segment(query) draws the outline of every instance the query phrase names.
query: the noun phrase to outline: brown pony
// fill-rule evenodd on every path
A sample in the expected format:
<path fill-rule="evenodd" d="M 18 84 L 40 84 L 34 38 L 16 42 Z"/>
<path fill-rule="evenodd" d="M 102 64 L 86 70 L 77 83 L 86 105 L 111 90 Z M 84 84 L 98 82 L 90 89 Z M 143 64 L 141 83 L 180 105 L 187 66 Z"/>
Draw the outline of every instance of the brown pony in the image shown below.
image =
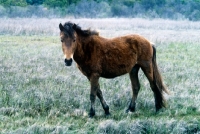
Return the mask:
<path fill-rule="evenodd" d="M 110 115 L 109 107 L 104 99 L 98 82 L 100 77 L 107 78 L 112 78 L 128 73 L 131 81 L 133 94 L 132 95 L 132 99 L 128 108 L 126 112 L 135 112 L 135 103 L 140 88 L 140 84 L 138 78 L 138 72 L 140 68 L 141 68 L 148 79 L 152 90 L 154 92 L 156 112 L 163 107 L 165 107 L 165 100 L 163 95 L 163 91 L 168 93 L 168 91 L 163 84 L 162 79 L 157 67 L 156 58 L 156 50 L 154 46 L 147 40 L 143 37 L 138 35 L 130 35 L 109 39 L 99 36 L 98 32 L 89 30 L 82 30 L 79 26 L 71 22 L 67 22 L 63 25 L 59 23 L 60 32 L 60 36 L 62 44 L 62 49 L 65 56 L 65 65 L 69 67 L 72 63 L 72 57 L 76 63 L 79 69 L 88 79 L 90 81 L 91 87 L 90 93 L 91 107 L 89 114 L 92 118 L 95 114 L 95 102 L 96 96 L 99 98 L 106 115 Z"/>

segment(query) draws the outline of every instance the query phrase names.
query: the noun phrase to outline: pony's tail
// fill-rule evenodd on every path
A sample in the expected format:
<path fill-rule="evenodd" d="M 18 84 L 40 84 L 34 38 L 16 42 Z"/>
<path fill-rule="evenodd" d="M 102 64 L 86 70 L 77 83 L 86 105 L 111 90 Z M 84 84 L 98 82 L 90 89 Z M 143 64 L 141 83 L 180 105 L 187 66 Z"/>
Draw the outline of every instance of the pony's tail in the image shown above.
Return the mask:
<path fill-rule="evenodd" d="M 163 91 L 168 94 L 170 94 L 169 90 L 167 89 L 163 83 L 163 81 L 159 71 L 158 68 L 156 60 L 156 49 L 152 44 L 153 50 L 153 56 L 152 60 L 153 66 L 153 75 L 154 81 L 156 85 L 159 90 L 160 93 L 164 92 Z"/>

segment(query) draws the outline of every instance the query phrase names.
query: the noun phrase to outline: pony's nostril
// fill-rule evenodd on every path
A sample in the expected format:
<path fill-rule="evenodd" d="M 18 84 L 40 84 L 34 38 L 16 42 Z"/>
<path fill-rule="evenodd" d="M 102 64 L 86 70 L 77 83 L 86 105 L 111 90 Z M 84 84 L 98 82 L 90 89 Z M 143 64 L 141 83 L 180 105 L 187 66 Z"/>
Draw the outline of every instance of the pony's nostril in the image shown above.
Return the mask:
<path fill-rule="evenodd" d="M 66 59 L 65 60 L 65 65 L 67 66 L 71 66 L 72 62 L 72 58 L 68 59 L 70 60 Z"/>

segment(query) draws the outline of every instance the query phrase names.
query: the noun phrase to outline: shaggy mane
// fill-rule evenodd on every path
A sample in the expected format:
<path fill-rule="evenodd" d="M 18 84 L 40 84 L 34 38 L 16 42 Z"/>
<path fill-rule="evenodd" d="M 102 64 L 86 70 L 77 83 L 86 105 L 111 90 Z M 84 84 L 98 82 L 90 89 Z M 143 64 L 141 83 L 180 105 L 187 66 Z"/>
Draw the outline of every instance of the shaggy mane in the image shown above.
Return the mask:
<path fill-rule="evenodd" d="M 84 36 L 99 35 L 99 31 L 98 33 L 97 31 L 88 29 L 89 30 L 82 30 L 82 28 L 76 24 L 70 22 L 66 22 L 64 25 L 64 27 L 69 35 L 69 36 L 73 37 L 74 31 L 76 31 L 76 33 L 81 35 Z"/>

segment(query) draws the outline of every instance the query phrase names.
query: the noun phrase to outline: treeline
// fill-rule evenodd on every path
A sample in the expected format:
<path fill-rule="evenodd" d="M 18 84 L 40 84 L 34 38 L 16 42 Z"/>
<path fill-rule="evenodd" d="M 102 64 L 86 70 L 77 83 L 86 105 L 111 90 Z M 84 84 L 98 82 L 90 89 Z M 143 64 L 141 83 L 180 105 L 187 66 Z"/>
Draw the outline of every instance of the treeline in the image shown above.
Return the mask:
<path fill-rule="evenodd" d="M 200 0 L 16 0 L 0 0 L 0 17 L 35 17 L 33 16 L 40 17 L 62 17 L 66 16 L 83 17 L 95 18 L 112 17 L 135 17 L 158 18 L 182 19 L 194 20 L 195 21 L 200 20 Z"/>

